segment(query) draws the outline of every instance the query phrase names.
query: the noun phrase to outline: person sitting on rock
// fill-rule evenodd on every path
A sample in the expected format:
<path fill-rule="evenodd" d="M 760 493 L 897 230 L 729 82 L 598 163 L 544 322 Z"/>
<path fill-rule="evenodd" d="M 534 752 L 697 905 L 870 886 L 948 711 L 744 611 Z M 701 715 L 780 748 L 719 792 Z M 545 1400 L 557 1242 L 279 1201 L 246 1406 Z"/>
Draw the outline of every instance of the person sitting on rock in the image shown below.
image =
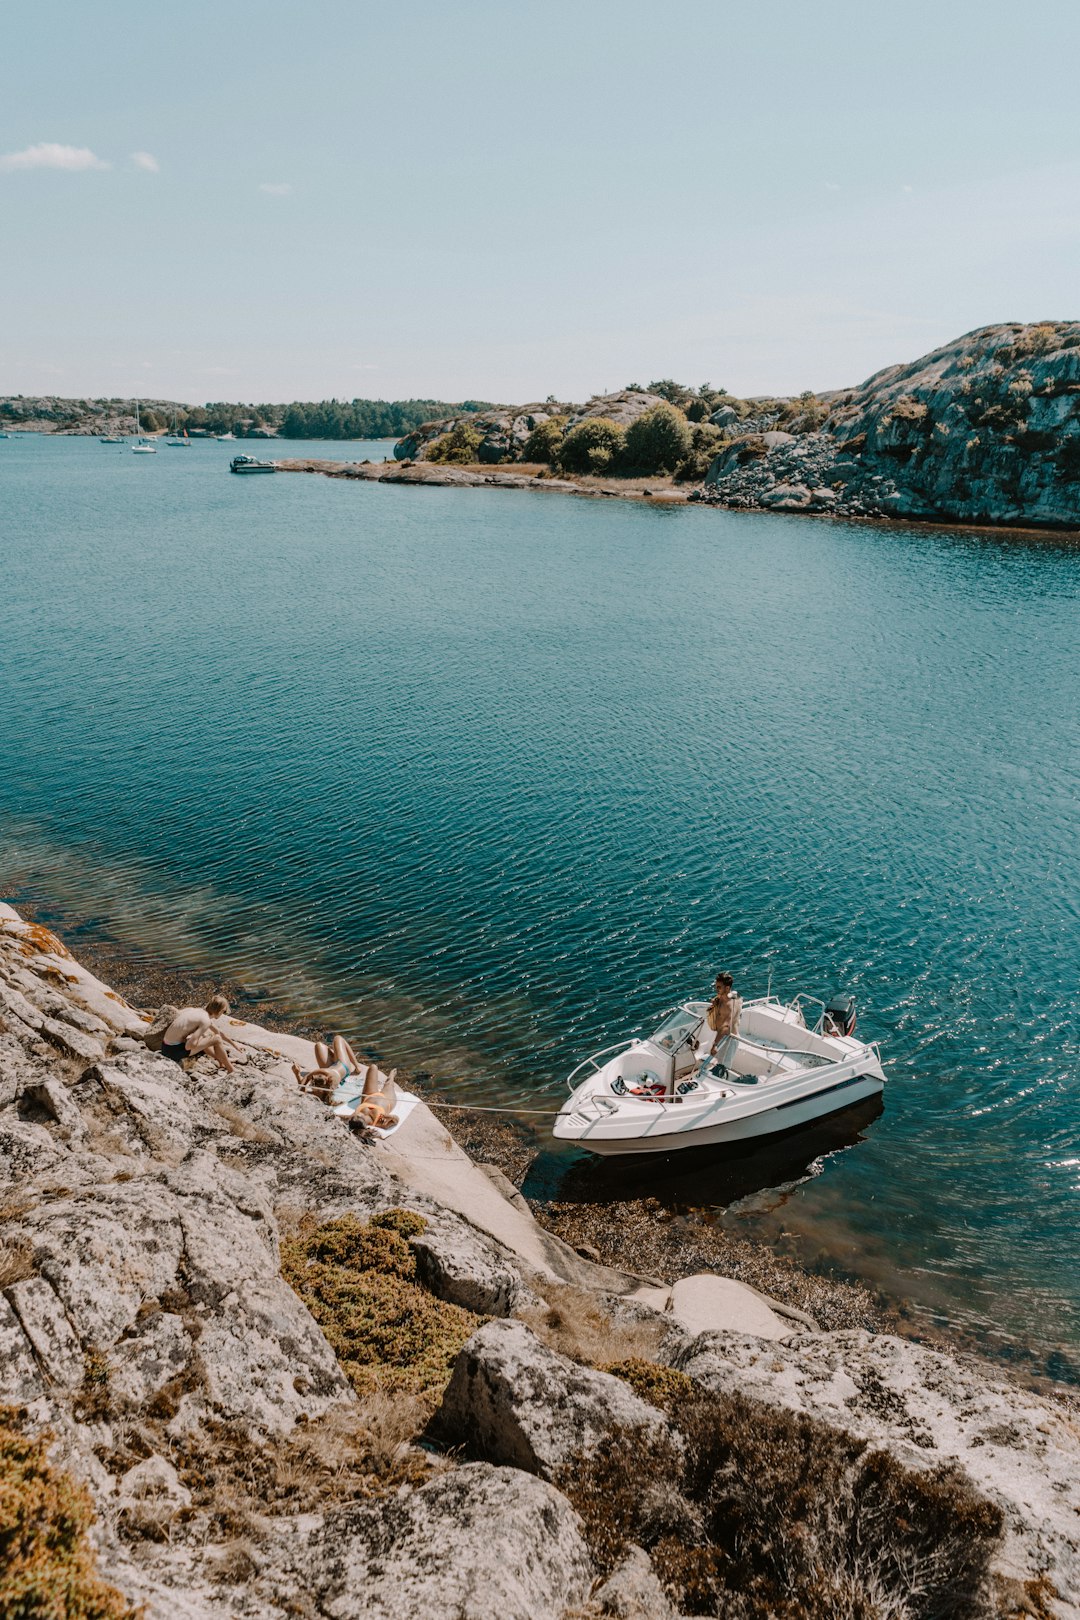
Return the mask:
<path fill-rule="evenodd" d="M 397 1124 L 398 1120 L 394 1110 L 397 1104 L 396 1069 L 383 1078 L 375 1064 L 370 1064 L 368 1069 L 360 1102 L 349 1118 L 350 1128 L 371 1129 L 385 1129 Z"/>
<path fill-rule="evenodd" d="M 364 1067 L 347 1041 L 339 1035 L 333 1035 L 329 1043 L 318 1041 L 314 1044 L 317 1067 L 305 1072 L 296 1064 L 291 1065 L 299 1086 L 328 1103 L 336 1089 L 352 1077 L 359 1076 Z"/>
<path fill-rule="evenodd" d="M 224 996 L 215 993 L 207 1002 L 205 1008 L 187 1007 L 178 1010 L 163 1035 L 160 1050 L 162 1055 L 182 1065 L 186 1059 L 205 1053 L 214 1058 L 220 1068 L 231 1074 L 235 1072 L 226 1047 L 240 1053 L 243 1047 L 219 1027 L 215 1020 L 230 1013 L 229 1003 Z"/>

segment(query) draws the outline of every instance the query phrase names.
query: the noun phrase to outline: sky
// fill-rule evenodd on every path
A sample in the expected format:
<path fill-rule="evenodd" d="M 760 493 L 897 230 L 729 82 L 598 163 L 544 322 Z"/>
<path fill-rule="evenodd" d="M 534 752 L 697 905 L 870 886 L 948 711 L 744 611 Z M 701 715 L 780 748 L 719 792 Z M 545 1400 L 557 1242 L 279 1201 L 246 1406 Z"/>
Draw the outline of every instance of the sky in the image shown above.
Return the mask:
<path fill-rule="evenodd" d="M 1080 0 L 909 0 L 897 7 L 851 0 L 426 0 L 374 5 L 365 0 L 185 0 L 181 6 L 116 0 L 6 0 L 0 61 L 0 393 L 260 401 L 316 398 L 571 399 L 665 376 L 745 394 L 839 388 L 989 322 L 1080 317 L 1080 119 L 1076 89 Z"/>

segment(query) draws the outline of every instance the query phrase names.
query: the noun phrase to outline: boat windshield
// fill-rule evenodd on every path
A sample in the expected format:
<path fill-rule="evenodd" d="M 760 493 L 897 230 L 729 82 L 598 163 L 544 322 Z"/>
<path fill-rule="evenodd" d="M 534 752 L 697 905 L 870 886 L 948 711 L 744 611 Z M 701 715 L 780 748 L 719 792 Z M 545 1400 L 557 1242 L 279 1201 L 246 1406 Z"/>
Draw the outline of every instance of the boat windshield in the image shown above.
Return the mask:
<path fill-rule="evenodd" d="M 702 1021 L 701 1015 L 681 1006 L 668 1014 L 654 1034 L 650 1038 L 653 1044 L 665 1051 L 674 1052 L 690 1034 L 696 1030 Z"/>

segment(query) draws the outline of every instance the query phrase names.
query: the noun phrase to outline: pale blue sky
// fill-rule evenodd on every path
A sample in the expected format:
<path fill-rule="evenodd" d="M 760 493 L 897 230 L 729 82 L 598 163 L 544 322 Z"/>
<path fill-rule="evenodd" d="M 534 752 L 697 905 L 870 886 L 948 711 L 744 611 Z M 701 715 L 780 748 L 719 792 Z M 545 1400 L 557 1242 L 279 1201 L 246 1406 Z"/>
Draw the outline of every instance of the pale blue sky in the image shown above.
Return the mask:
<path fill-rule="evenodd" d="M 188 0 L 176 5 L 127 0 L 7 0 L 0 77 L 0 390 L 266 400 L 319 397 L 570 398 L 667 374 L 747 393 L 841 386 L 988 321 L 1080 316 L 1080 116 L 1078 112 L 1079 0 L 904 0 L 532 0 L 419 0 L 377 6 L 362 0 Z"/>

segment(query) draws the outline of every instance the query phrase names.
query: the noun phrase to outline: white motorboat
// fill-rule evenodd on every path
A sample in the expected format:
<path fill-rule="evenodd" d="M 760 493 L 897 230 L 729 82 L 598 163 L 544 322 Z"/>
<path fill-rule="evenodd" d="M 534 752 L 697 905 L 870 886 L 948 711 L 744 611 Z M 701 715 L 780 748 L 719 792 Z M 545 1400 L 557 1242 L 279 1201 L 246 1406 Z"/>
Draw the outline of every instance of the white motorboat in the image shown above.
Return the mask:
<path fill-rule="evenodd" d="M 602 1156 L 668 1152 L 690 1147 L 733 1143 L 793 1129 L 881 1092 L 885 1081 L 878 1047 L 854 1039 L 855 1005 L 851 997 L 838 997 L 828 1005 L 802 994 L 788 1004 L 770 995 L 743 1004 L 738 1038 L 724 1043 L 723 1063 L 708 1057 L 714 1037 L 705 1020 L 709 1003 L 690 1000 L 670 1012 L 651 1036 L 625 1041 L 588 1057 L 568 1077 L 572 1095 L 557 1115 L 552 1134 Z"/>
<path fill-rule="evenodd" d="M 271 473 L 276 472 L 277 468 L 276 463 L 261 460 L 243 455 L 238 455 L 231 460 L 230 467 L 230 472 L 240 474 Z"/>

